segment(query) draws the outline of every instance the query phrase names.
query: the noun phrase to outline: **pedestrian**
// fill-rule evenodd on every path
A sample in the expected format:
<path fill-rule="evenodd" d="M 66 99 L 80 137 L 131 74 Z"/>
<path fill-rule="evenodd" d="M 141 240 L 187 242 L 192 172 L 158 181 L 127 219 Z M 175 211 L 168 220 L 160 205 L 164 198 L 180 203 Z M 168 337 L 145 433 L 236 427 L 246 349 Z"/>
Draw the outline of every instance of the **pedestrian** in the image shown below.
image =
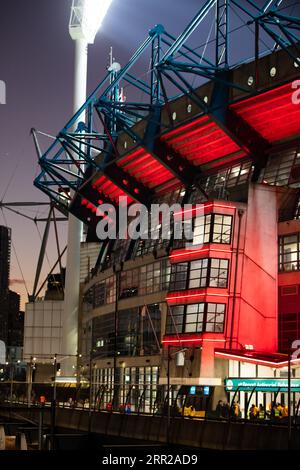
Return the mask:
<path fill-rule="evenodd" d="M 46 397 L 43 395 L 41 395 L 39 399 L 41 406 L 45 406 L 46 401 Z"/>
<path fill-rule="evenodd" d="M 230 415 L 230 407 L 228 403 L 226 402 L 224 402 L 223 405 L 222 413 L 222 417 L 225 417 L 223 418 L 228 419 Z"/>
<path fill-rule="evenodd" d="M 131 414 L 131 404 L 129 403 L 128 402 L 125 409 L 125 413 L 127 414 Z"/>
<path fill-rule="evenodd" d="M 253 403 L 249 411 L 249 419 L 251 420 L 255 420 L 257 417 L 258 413 L 258 409 L 256 405 L 254 404 Z"/>
<path fill-rule="evenodd" d="M 258 413 L 258 419 L 261 421 L 265 420 L 266 414 L 266 412 L 264 407 L 261 403 L 259 406 Z"/>
<path fill-rule="evenodd" d="M 219 400 L 217 405 L 216 408 L 216 416 L 219 418 L 223 417 L 222 416 L 223 408 L 223 404 L 222 400 Z"/>
<path fill-rule="evenodd" d="M 283 418 L 286 418 L 288 415 L 288 407 L 287 405 L 283 405 L 283 408 L 281 414 Z"/>
<path fill-rule="evenodd" d="M 272 420 L 275 419 L 276 419 L 276 420 L 280 418 L 280 413 L 278 409 L 277 405 L 274 401 L 272 404 L 272 408 L 271 411 L 270 416 Z"/>

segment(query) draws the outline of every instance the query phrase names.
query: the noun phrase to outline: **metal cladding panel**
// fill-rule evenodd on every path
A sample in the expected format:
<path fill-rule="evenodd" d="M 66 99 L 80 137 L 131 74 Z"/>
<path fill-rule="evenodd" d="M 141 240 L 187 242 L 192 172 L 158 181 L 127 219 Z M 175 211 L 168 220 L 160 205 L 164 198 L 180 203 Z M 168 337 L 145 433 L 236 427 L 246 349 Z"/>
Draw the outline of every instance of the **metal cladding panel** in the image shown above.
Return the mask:
<path fill-rule="evenodd" d="M 284 85 L 231 105 L 231 109 L 240 116 L 262 136 L 271 143 L 273 143 L 287 139 L 300 134 L 300 104 L 294 104 L 292 98 L 295 91 L 292 87 L 292 82 Z"/>

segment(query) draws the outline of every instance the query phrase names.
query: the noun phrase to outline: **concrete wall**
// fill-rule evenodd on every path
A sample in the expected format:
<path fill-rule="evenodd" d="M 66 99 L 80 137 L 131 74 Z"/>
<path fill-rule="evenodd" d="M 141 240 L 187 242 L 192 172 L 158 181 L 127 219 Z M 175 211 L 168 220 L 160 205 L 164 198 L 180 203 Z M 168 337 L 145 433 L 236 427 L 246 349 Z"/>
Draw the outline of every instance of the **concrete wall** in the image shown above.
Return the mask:
<path fill-rule="evenodd" d="M 177 418 L 172 418 L 171 423 L 170 442 L 174 444 L 192 446 L 208 449 L 243 450 L 260 450 L 271 449 L 276 450 L 287 449 L 287 426 L 265 426 L 249 423 L 245 424 L 236 422 L 223 422 L 208 420 L 207 421 Z M 91 422 L 91 432 L 101 435 L 145 440 L 155 442 L 165 443 L 167 432 L 167 418 L 157 416 L 112 414 L 103 412 L 92 413 Z M 85 432 L 88 430 L 89 422 L 88 412 L 80 412 L 79 410 L 59 409 L 57 413 L 57 425 L 67 429 Z M 300 448 L 300 429 L 293 430 L 292 448 Z M 50 414 L 46 414 L 44 422 L 49 424 Z"/>
<path fill-rule="evenodd" d="M 277 234 L 277 188 L 264 185 L 252 184 L 249 189 L 248 205 L 244 238 L 244 252 L 239 263 L 239 280 L 240 298 L 237 302 L 234 321 L 235 325 L 234 334 L 240 344 L 252 344 L 255 350 L 277 351 L 277 302 L 278 255 Z"/>
<path fill-rule="evenodd" d="M 51 356 L 61 353 L 62 320 L 63 310 L 63 301 L 42 300 L 38 300 L 33 303 L 27 303 L 25 307 L 24 332 L 24 349 L 23 356 L 25 361 L 30 361 L 31 356 L 37 356 L 37 362 L 51 362 Z"/>

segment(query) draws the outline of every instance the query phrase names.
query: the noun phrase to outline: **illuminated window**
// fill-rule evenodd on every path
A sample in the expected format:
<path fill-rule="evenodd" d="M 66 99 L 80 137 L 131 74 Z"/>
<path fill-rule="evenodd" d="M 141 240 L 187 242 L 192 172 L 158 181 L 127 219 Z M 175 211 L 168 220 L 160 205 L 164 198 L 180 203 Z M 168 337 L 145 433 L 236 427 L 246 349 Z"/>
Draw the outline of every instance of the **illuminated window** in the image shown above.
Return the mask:
<path fill-rule="evenodd" d="M 224 324 L 225 308 L 225 304 L 223 304 L 207 303 L 206 322 L 205 332 L 212 332 L 219 333 L 223 332 Z"/>
<path fill-rule="evenodd" d="M 184 333 L 198 332 L 202 332 L 203 330 L 204 316 L 204 311 L 205 305 L 206 304 L 203 303 L 199 304 L 186 305 L 185 329 Z"/>
<path fill-rule="evenodd" d="M 224 243 L 229 244 L 231 240 L 231 238 L 232 216 L 223 215 L 219 214 L 214 214 L 214 218 L 213 231 L 211 242 L 216 243 Z"/>
<path fill-rule="evenodd" d="M 194 219 L 193 241 L 193 245 L 200 245 L 204 243 L 209 243 L 210 241 L 211 220 L 212 218 L 211 214 L 207 215 L 203 215 Z"/>
<path fill-rule="evenodd" d="M 222 333 L 224 329 L 225 309 L 226 308 L 225 304 L 209 303 L 198 303 L 200 304 L 180 305 L 170 307 L 167 318 L 166 330 L 166 334 L 170 334 L 199 333 L 203 332 Z"/>
<path fill-rule="evenodd" d="M 193 225 L 193 245 L 200 245 L 210 243 L 215 243 L 230 244 L 231 240 L 232 224 L 232 216 L 225 215 L 219 214 L 206 214 L 195 218 Z"/>
<path fill-rule="evenodd" d="M 170 287 L 170 291 L 184 290 L 188 289 L 210 287 L 227 288 L 228 277 L 229 261 L 225 259 L 205 258 L 204 259 L 172 265 Z"/>
<path fill-rule="evenodd" d="M 300 244 L 299 233 L 290 235 L 286 236 L 279 237 L 279 271 L 294 271 L 300 269 L 299 256 L 300 248 Z"/>

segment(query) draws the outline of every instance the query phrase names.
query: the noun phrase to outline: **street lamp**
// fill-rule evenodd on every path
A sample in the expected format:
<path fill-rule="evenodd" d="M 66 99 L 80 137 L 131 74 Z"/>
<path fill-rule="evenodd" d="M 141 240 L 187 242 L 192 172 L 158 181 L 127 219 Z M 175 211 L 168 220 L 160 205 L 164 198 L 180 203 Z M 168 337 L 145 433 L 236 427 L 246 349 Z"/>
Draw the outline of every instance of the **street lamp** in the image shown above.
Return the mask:
<path fill-rule="evenodd" d="M 71 10 L 71 15 L 69 25 L 69 33 L 75 44 L 74 92 L 73 101 L 73 110 L 75 114 L 79 108 L 83 105 L 86 100 L 87 76 L 87 56 L 88 44 L 92 44 L 112 1 L 113 0 L 73 0 Z M 79 296 L 80 274 L 80 246 L 82 230 L 82 222 L 69 213 L 68 223 L 67 256 L 65 290 L 64 316 L 62 336 L 62 352 L 67 355 L 76 355 L 78 343 L 78 312 Z M 63 375 L 72 375 L 72 360 L 67 360 L 64 365 Z M 86 120 L 83 114 L 74 125 L 74 130 L 76 130 L 79 122 Z"/>

